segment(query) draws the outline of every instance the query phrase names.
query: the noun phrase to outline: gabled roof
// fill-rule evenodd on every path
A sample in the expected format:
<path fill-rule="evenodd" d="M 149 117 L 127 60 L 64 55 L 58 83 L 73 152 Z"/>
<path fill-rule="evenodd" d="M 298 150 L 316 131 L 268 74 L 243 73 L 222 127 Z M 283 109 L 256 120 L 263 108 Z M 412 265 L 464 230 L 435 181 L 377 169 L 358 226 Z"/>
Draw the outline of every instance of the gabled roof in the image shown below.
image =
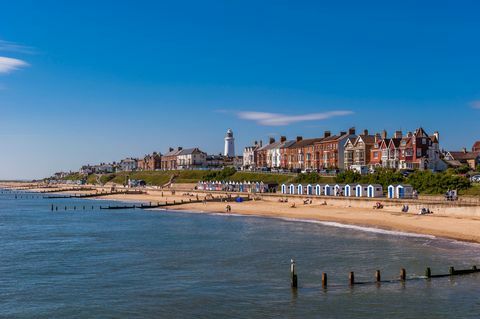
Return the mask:
<path fill-rule="evenodd" d="M 290 146 L 290 148 L 298 148 L 308 146 L 318 142 L 320 142 L 325 138 L 312 138 L 308 139 L 303 139 L 297 142 L 296 140 L 295 143 Z"/>
<path fill-rule="evenodd" d="M 414 133 L 414 136 L 418 138 L 421 137 L 429 137 L 428 135 L 422 127 L 420 127 L 416 129 Z"/>
<path fill-rule="evenodd" d="M 184 149 L 179 152 L 178 156 L 183 155 L 188 155 L 192 154 L 205 153 L 203 152 L 198 148 L 190 148 L 188 149 Z"/>
<path fill-rule="evenodd" d="M 181 151 L 181 150 L 176 149 L 171 151 L 170 151 L 163 155 L 164 157 L 169 156 L 174 156 L 178 155 Z"/>
<path fill-rule="evenodd" d="M 401 143 L 402 138 L 391 138 L 389 144 L 390 147 L 391 143 L 395 148 L 399 148 L 399 147 Z"/>
<path fill-rule="evenodd" d="M 452 151 L 448 152 L 448 153 L 454 161 L 455 160 L 459 161 L 464 160 L 471 160 L 480 157 L 480 151 L 474 152 L 453 151 Z"/>
<path fill-rule="evenodd" d="M 373 135 L 364 135 L 362 134 L 358 136 L 355 141 L 355 145 L 361 139 L 365 144 L 372 145 L 375 143 L 375 136 Z"/>

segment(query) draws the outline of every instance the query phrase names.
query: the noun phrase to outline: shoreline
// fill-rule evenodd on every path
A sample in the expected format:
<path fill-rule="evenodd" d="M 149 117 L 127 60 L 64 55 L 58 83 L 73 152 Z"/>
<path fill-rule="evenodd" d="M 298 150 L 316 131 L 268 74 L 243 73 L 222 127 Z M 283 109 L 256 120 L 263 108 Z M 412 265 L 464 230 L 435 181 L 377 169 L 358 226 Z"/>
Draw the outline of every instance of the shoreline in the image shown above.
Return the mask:
<path fill-rule="evenodd" d="M 355 200 L 340 198 L 312 198 L 312 204 L 304 204 L 303 201 L 306 197 L 283 196 L 263 194 L 256 194 L 260 199 L 241 203 L 233 202 L 228 203 L 231 207 L 231 214 L 242 216 L 251 216 L 282 219 L 292 221 L 317 222 L 325 224 L 331 223 L 376 229 L 392 232 L 399 232 L 430 236 L 463 242 L 480 244 L 480 206 L 464 206 L 457 204 L 439 202 L 435 204 L 427 204 L 434 208 L 434 214 L 428 215 L 416 215 L 418 206 L 427 205 L 419 201 L 410 203 L 411 211 L 407 213 L 401 213 L 401 207 L 405 202 L 386 201 L 382 199 L 376 199 L 385 205 L 384 209 L 376 210 L 372 206 L 376 201 L 368 200 Z M 147 194 L 119 194 L 84 199 L 118 201 L 130 203 L 134 202 L 153 203 L 185 199 L 198 195 L 203 198 L 207 193 L 183 189 L 177 189 L 173 195 L 171 190 L 146 189 Z M 209 202 L 205 203 L 186 203 L 166 208 L 157 208 L 148 210 L 186 211 L 196 213 L 213 213 L 226 215 L 225 210 L 227 203 L 217 202 Z M 62 192 L 66 194 L 79 193 L 85 194 L 93 191 Z M 281 197 L 288 197 L 288 203 L 278 202 Z M 28 192 L 38 192 L 42 189 L 32 189 Z M 323 205 L 323 201 L 327 201 L 328 205 Z M 225 193 L 215 193 L 219 195 L 225 195 Z M 290 207 L 295 202 L 295 208 Z"/>

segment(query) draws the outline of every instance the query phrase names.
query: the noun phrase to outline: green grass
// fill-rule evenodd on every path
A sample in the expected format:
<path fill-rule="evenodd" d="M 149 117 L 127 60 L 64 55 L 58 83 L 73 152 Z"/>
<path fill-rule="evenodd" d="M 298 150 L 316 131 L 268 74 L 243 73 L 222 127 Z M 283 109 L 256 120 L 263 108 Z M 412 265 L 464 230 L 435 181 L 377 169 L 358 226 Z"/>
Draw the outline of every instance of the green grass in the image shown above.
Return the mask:
<path fill-rule="evenodd" d="M 121 184 L 125 183 L 127 175 L 129 179 L 144 180 L 149 185 L 161 186 L 167 183 L 172 175 L 178 175 L 174 183 L 196 183 L 202 180 L 220 180 L 240 182 L 245 181 L 271 183 L 276 183 L 280 184 L 294 181 L 296 177 L 295 175 L 265 173 L 245 172 L 232 172 L 225 174 L 225 172 L 219 171 L 188 170 L 190 171 L 149 171 L 127 172 L 122 172 L 102 175 L 100 179 L 103 184 L 110 182 Z M 87 179 L 87 183 L 92 184 L 96 184 L 97 180 L 96 175 L 90 175 Z"/>
<path fill-rule="evenodd" d="M 480 196 L 480 183 L 472 183 L 470 188 L 464 190 L 460 190 L 459 193 L 461 195 L 476 196 Z"/>

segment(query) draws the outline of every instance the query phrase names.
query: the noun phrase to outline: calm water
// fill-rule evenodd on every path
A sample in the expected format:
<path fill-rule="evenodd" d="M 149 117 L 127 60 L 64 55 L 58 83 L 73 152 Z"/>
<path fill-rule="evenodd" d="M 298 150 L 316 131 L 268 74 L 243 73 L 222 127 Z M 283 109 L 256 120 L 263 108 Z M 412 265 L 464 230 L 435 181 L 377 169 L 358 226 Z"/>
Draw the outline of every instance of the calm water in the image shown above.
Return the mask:
<path fill-rule="evenodd" d="M 480 263 L 480 246 L 455 243 L 445 240 L 387 235 L 309 223 L 261 218 L 134 210 L 114 211 L 98 210 L 98 205 L 109 205 L 106 201 L 54 200 L 59 205 L 88 207 L 87 211 L 66 211 L 51 212 L 49 205 L 53 200 L 24 198 L 15 200 L 12 194 L 0 194 L 0 318 L 219 318 L 275 318 L 480 318 L 480 275 L 438 279 L 408 281 L 405 285 L 394 283 L 356 286 L 352 289 L 347 286 L 348 271 L 354 271 L 358 280 L 372 280 L 375 269 L 381 269 L 383 279 L 396 278 L 401 267 L 406 267 L 408 276 L 422 275 L 426 266 L 430 266 L 433 273 L 446 273 L 450 265 L 460 268 Z M 295 295 L 289 287 L 289 263 L 291 256 L 297 260 L 299 288 Z M 322 272 L 328 272 L 330 287 L 325 292 L 320 286 Z"/>

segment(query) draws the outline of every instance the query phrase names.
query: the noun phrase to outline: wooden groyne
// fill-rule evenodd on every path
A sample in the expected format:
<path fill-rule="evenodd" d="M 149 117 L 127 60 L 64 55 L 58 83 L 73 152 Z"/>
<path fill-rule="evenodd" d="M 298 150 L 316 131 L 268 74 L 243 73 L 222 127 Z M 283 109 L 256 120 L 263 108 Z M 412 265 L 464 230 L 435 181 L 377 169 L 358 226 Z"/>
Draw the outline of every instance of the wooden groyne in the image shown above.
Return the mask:
<path fill-rule="evenodd" d="M 113 206 L 109 206 L 101 207 L 101 209 L 146 209 L 161 208 L 175 206 L 192 203 L 196 203 L 219 202 L 232 202 L 236 201 L 238 197 L 216 197 L 218 198 L 198 199 L 193 199 L 189 198 L 188 200 L 177 200 L 161 202 L 157 202 L 155 203 L 151 202 L 147 204 L 143 204 L 130 206 L 126 205 Z M 240 197 L 242 201 L 248 201 L 252 199 L 248 196 L 249 197 Z"/>
<path fill-rule="evenodd" d="M 480 273 L 480 268 L 479 270 L 475 264 L 469 269 L 455 269 L 452 265 L 449 269 L 449 273 L 432 274 L 430 266 L 426 268 L 424 276 L 415 276 L 407 277 L 407 272 L 405 268 L 401 268 L 398 277 L 387 280 L 382 280 L 381 274 L 380 270 L 376 270 L 374 274 L 374 281 L 365 281 L 361 282 L 355 280 L 355 274 L 353 271 L 348 273 L 348 280 L 343 285 L 352 287 L 356 285 L 363 285 L 374 284 L 378 285 L 382 283 L 404 283 L 408 281 L 419 280 L 430 280 L 435 278 L 439 278 L 459 276 L 467 275 L 476 273 Z M 298 288 L 298 276 L 296 270 L 296 263 L 292 258 L 290 266 L 290 274 L 291 288 L 295 290 Z M 327 279 L 327 273 L 322 273 L 321 284 L 322 288 L 326 289 L 328 284 Z M 334 285 L 335 286 L 342 286 L 342 283 Z"/>
<path fill-rule="evenodd" d="M 50 193 L 68 192 L 75 191 L 92 191 L 93 189 L 94 188 L 86 187 L 83 187 L 79 188 L 75 188 L 57 189 L 41 191 L 39 193 L 43 194 Z"/>

